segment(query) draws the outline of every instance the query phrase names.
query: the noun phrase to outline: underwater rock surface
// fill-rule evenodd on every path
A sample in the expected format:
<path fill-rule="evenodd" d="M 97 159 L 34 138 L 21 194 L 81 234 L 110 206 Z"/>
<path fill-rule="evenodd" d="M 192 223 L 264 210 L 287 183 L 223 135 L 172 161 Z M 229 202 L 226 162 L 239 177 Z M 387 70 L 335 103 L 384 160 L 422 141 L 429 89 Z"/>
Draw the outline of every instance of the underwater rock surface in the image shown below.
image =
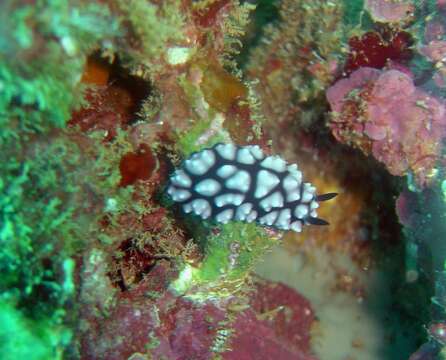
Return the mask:
<path fill-rule="evenodd" d="M 218 306 L 212 303 L 198 304 L 184 298 L 177 297 L 166 289 L 172 275 L 167 262 L 160 262 L 151 272 L 157 279 L 158 285 L 146 280 L 133 289 L 118 295 L 116 299 L 117 303 L 108 310 L 106 316 L 95 311 L 83 312 L 83 329 L 81 339 L 81 359 L 90 359 L 105 358 L 113 360 L 132 358 L 143 358 L 148 354 L 156 358 L 168 357 L 178 359 L 209 359 L 219 353 L 225 359 L 270 359 L 275 356 L 284 359 L 315 359 L 310 353 L 310 329 L 314 320 L 314 314 L 308 301 L 287 286 L 259 279 L 255 280 L 247 304 L 229 300 L 227 304 Z M 87 277 L 84 282 L 90 281 Z"/>
<path fill-rule="evenodd" d="M 362 68 L 350 74 L 349 78 L 340 80 L 327 90 L 327 98 L 330 103 L 333 114 L 330 126 L 333 134 L 339 141 L 358 147 L 366 154 L 371 154 L 378 160 L 384 163 L 391 174 L 401 176 L 411 172 L 420 186 L 426 185 L 429 181 L 429 175 L 434 169 L 441 157 L 442 146 L 441 141 L 446 136 L 446 108 L 442 101 L 415 86 L 410 75 L 397 70 L 388 70 L 382 71 L 369 68 Z"/>
<path fill-rule="evenodd" d="M 116 0 L 106 1 L 57 0 L 27 1 L 0 1 L 0 306 L 0 358 L 7 360 L 116 359 L 333 359 L 345 357 L 395 359 L 396 352 L 416 358 L 446 354 L 445 328 L 446 288 L 446 221 L 445 115 L 446 61 L 445 1 L 325 0 L 242 1 L 232 0 Z M 193 176 L 183 190 L 210 197 L 229 212 L 209 213 L 209 208 L 184 204 L 189 212 L 219 219 L 213 222 L 183 212 L 174 202 L 181 199 L 178 183 L 188 179 L 175 172 L 185 160 L 219 145 L 234 144 L 238 157 L 229 159 L 236 170 L 219 165 L 214 172 Z M 321 194 L 335 191 L 341 195 L 317 209 L 321 218 L 331 221 L 330 227 L 302 226 L 303 222 L 323 223 L 315 215 L 316 202 L 328 199 L 315 194 L 315 187 Z M 236 210 L 246 200 L 226 193 L 231 187 L 242 195 L 259 192 L 256 214 L 245 221 L 253 209 Z M 261 260 L 269 279 L 285 279 L 293 288 L 252 275 Z M 341 299 L 350 304 L 330 323 L 331 312 Z M 259 161 L 251 171 L 248 165 L 260 150 Z M 376 329 L 372 335 L 366 331 L 355 337 L 356 329 Z M 350 318 L 348 334 L 338 331 Z M 300 170 L 313 185 L 301 183 Z M 201 157 L 192 170 L 207 162 Z M 392 289 L 380 298 L 380 288 Z M 297 162 L 299 169 L 285 166 Z"/>

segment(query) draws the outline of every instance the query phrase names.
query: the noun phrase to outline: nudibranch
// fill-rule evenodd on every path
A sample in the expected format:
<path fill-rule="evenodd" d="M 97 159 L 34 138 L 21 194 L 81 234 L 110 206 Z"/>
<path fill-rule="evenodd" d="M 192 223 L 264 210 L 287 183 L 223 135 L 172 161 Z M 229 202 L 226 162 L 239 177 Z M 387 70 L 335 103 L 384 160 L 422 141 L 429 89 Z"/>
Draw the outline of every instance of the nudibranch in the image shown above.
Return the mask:
<path fill-rule="evenodd" d="M 300 233 L 304 224 L 327 225 L 326 221 L 318 218 L 316 210 L 319 206 L 318 202 L 333 198 L 337 193 L 316 195 L 316 188 L 311 184 L 303 181 L 301 172 L 296 164 L 288 165 L 286 161 L 278 156 L 265 156 L 261 148 L 256 145 L 242 146 L 221 143 L 193 154 L 171 176 L 167 191 L 174 201 L 181 203 L 185 213 L 194 213 L 204 219 L 211 218 L 220 223 L 227 223 L 231 220 L 249 222 L 255 221 L 264 226 L 268 226 L 281 230 L 292 230 Z"/>

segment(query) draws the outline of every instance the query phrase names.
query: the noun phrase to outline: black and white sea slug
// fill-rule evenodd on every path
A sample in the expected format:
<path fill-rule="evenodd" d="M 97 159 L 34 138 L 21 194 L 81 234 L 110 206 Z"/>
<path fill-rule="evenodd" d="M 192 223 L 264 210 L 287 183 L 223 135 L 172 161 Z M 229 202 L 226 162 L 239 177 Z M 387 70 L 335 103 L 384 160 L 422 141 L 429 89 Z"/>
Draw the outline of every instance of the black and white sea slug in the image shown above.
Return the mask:
<path fill-rule="evenodd" d="M 302 175 L 296 164 L 289 165 L 280 156 L 265 156 L 258 145 L 242 146 L 237 146 L 233 144 L 218 144 L 210 148 L 193 154 L 183 163 L 182 168 L 175 171 L 171 177 L 167 192 L 174 201 L 182 203 L 183 210 L 187 213 L 194 213 L 204 219 L 212 218 L 217 222 L 226 223 L 232 220 L 248 222 L 256 221 L 261 225 L 273 227 L 282 230 L 292 230 L 300 233 L 304 224 L 324 225 L 329 224 L 324 220 L 317 218 L 316 210 L 319 206 L 318 202 L 333 198 L 337 194 L 331 193 L 316 196 L 316 189 L 313 185 L 302 181 Z"/>

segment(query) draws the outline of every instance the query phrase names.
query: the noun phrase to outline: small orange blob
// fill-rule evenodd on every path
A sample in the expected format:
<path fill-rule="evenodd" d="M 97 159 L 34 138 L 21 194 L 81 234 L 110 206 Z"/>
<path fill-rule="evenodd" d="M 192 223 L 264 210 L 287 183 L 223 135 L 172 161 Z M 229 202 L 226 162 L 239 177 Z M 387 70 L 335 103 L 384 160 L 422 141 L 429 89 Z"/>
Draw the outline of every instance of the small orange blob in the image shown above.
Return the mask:
<path fill-rule="evenodd" d="M 90 57 L 87 61 L 81 81 L 83 83 L 102 86 L 107 84 L 109 78 L 111 65 L 99 59 L 94 58 Z"/>

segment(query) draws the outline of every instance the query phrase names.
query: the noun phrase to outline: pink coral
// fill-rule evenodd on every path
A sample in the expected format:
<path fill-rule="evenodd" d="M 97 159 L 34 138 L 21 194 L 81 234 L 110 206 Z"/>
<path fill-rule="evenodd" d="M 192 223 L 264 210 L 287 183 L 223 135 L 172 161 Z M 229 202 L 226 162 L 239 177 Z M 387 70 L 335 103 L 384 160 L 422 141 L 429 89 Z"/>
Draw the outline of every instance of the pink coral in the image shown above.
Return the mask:
<path fill-rule="evenodd" d="M 446 7 L 446 0 L 437 0 L 437 6 L 440 11 L 445 9 Z"/>
<path fill-rule="evenodd" d="M 383 71 L 369 68 L 361 68 L 353 73 L 348 79 L 343 79 L 327 90 L 327 97 L 334 112 L 330 126 L 334 135 L 339 141 L 353 145 L 361 149 L 364 153 L 373 155 L 376 159 L 385 164 L 390 173 L 400 176 L 412 172 L 420 186 L 426 185 L 429 174 L 433 169 L 440 156 L 441 142 L 446 134 L 446 117 L 444 103 L 414 85 L 413 80 L 409 75 L 397 70 L 387 70 Z"/>
<path fill-rule="evenodd" d="M 446 41 L 442 40 L 433 40 L 428 43 L 428 44 L 421 47 L 420 49 L 420 53 L 425 56 L 430 60 L 434 62 L 445 61 L 446 59 Z"/>
<path fill-rule="evenodd" d="M 418 49 L 419 53 L 435 64 L 435 71 L 432 77 L 433 82 L 438 88 L 442 89 L 446 88 L 446 69 L 445 65 L 446 61 L 446 42 L 444 39 L 445 33 L 445 29 L 442 17 L 434 17 L 427 22 L 424 35 L 424 44 L 419 44 Z"/>
<path fill-rule="evenodd" d="M 285 285 L 257 279 L 254 281 L 249 304 L 242 306 L 236 303 L 231 306 L 230 303 L 217 305 L 211 302 L 198 304 L 177 296 L 167 290 L 170 280 L 175 274 L 168 262 L 163 260 L 157 263 L 151 272 L 153 278 L 146 277 L 136 286 L 113 297 L 113 301 L 91 296 L 90 286 L 82 294 L 82 298 L 89 301 L 83 309 L 83 328 L 80 342 L 83 360 L 98 359 L 120 360 L 125 359 L 152 359 L 205 360 L 219 357 L 225 360 L 271 359 L 296 360 L 317 360 L 311 355 L 310 338 L 310 331 L 315 319 L 314 313 L 308 300 Z M 99 283 L 94 274 L 88 270 L 83 279 L 84 284 L 94 285 Z M 110 283 L 104 282 L 100 287 L 105 289 L 110 288 Z M 107 302 L 109 306 L 104 310 L 98 303 Z"/>
<path fill-rule="evenodd" d="M 407 21 L 413 14 L 415 8 L 411 1 L 405 0 L 366 0 L 364 6 L 370 13 L 372 17 L 375 21 L 382 22 L 396 22 Z"/>
<path fill-rule="evenodd" d="M 420 211 L 417 200 L 417 194 L 408 190 L 404 190 L 398 197 L 395 204 L 395 209 L 400 223 L 404 225 L 405 227 L 413 229 L 420 225 L 421 218 L 419 215 L 419 211 Z"/>

